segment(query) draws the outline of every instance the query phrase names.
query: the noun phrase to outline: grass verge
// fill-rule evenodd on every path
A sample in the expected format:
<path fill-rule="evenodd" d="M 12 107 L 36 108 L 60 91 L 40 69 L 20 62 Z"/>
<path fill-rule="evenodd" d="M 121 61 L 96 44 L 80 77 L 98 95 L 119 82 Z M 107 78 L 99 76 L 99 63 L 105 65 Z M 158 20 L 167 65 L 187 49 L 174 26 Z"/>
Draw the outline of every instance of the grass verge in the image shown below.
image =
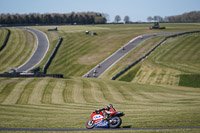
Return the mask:
<path fill-rule="evenodd" d="M 179 84 L 180 86 L 184 86 L 193 87 L 200 88 L 200 75 L 187 75 L 183 74 L 185 75 L 180 75 L 180 80 Z"/>

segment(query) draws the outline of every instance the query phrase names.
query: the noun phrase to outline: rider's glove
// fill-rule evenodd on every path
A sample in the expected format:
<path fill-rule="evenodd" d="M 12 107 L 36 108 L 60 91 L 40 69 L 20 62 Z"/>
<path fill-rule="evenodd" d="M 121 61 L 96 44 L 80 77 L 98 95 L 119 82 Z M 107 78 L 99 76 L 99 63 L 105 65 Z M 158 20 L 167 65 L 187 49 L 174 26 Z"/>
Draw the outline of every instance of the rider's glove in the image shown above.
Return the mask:
<path fill-rule="evenodd" d="M 100 113 L 100 110 L 98 108 L 96 111 L 95 109 L 95 113 Z"/>

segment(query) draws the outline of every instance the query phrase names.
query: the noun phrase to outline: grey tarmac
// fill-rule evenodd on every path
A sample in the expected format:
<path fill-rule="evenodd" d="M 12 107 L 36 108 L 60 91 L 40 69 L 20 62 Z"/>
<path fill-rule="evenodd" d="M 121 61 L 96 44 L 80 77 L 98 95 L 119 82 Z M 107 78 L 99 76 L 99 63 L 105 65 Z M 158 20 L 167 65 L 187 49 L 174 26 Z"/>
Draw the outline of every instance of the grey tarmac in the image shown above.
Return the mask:
<path fill-rule="evenodd" d="M 82 76 L 84 77 L 97 78 L 101 76 L 102 74 L 116 63 L 122 58 L 126 55 L 133 49 L 140 44 L 146 40 L 154 36 L 168 35 L 180 33 L 181 32 L 171 32 L 167 33 L 159 33 L 147 34 L 139 36 L 133 39 L 128 43 L 114 53 L 106 59 L 96 66 L 94 68 L 84 75 Z"/>
<path fill-rule="evenodd" d="M 27 71 L 29 70 L 41 62 L 45 56 L 48 50 L 49 46 L 49 41 L 45 33 L 42 32 L 38 30 L 29 28 L 20 27 L 19 29 L 23 29 L 27 30 L 31 32 L 36 36 L 37 40 L 37 47 L 34 53 L 29 59 L 29 60 L 24 63 L 24 64 L 17 68 L 17 71 L 20 72 Z"/>

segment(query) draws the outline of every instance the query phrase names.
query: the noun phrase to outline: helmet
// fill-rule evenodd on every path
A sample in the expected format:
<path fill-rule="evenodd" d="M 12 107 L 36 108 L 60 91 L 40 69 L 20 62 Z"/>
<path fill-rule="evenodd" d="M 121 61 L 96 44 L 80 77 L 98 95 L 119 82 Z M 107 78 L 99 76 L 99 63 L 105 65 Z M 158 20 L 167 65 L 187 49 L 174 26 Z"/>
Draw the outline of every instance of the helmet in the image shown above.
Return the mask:
<path fill-rule="evenodd" d="M 110 104 L 106 107 L 109 108 L 113 108 L 113 106 L 114 105 Z"/>

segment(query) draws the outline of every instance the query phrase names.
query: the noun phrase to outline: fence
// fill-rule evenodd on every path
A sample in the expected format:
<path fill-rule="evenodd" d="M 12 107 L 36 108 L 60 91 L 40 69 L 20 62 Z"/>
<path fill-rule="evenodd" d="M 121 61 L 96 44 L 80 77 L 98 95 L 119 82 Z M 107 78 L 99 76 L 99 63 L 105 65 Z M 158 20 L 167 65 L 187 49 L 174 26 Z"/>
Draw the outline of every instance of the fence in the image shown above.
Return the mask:
<path fill-rule="evenodd" d="M 190 32 L 185 32 L 172 35 L 166 37 L 159 43 L 154 47 L 146 54 L 144 56 L 137 60 L 133 63 L 124 69 L 113 77 L 112 76 L 111 80 L 115 80 L 116 79 L 128 70 L 137 64 L 148 56 L 158 47 L 165 41 L 170 38 L 179 36 L 187 34 L 198 33 L 200 33 L 200 31 L 192 31 Z"/>
<path fill-rule="evenodd" d="M 0 74 L 0 77 L 6 77 L 10 78 L 21 77 L 27 77 L 25 78 L 30 77 L 28 78 L 35 77 L 48 77 L 59 78 L 63 78 L 63 75 L 61 74 L 45 74 L 41 72 L 33 73 L 24 73 L 16 72 L 14 73 L 8 73 Z"/>
<path fill-rule="evenodd" d="M 54 50 L 48 60 L 44 66 L 43 71 L 43 73 L 46 73 L 48 68 L 50 65 L 57 52 L 57 51 L 61 44 L 63 40 L 63 39 L 64 38 L 60 37 L 58 42 L 55 48 L 54 49 Z"/>

